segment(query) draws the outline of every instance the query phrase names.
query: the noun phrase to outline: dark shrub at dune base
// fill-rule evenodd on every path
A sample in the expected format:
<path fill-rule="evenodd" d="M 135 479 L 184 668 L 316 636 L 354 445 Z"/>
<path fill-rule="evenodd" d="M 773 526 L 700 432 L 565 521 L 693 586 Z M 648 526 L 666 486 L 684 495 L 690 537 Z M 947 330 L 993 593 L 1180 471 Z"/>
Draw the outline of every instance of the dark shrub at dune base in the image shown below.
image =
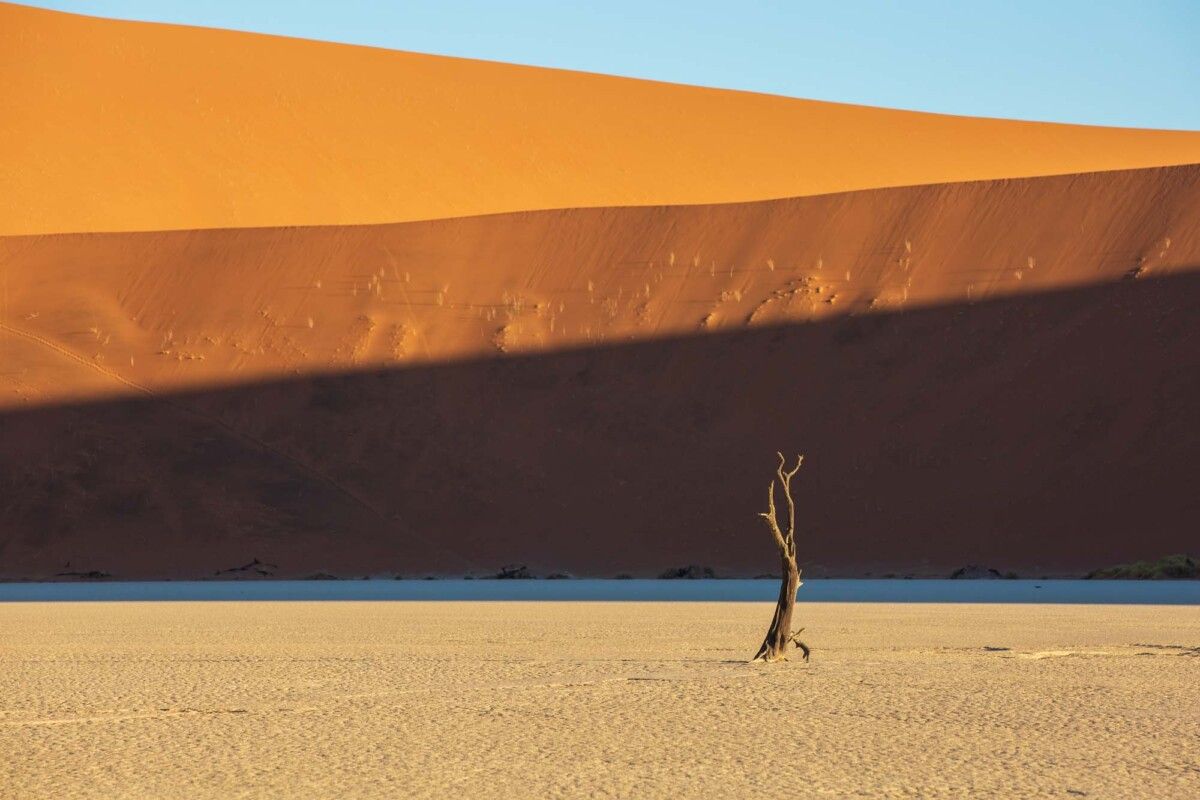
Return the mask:
<path fill-rule="evenodd" d="M 1176 554 L 1164 557 L 1155 562 L 1142 561 L 1099 569 L 1088 574 L 1086 579 L 1124 579 L 1147 580 L 1182 579 L 1199 579 L 1200 575 L 1195 559 L 1185 554 Z"/>

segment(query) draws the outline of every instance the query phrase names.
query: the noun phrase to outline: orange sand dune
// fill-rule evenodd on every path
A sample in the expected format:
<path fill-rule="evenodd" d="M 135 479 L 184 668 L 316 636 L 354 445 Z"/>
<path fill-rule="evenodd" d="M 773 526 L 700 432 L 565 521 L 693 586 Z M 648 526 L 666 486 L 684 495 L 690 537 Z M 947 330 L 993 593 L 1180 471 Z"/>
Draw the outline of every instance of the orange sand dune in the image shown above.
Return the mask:
<path fill-rule="evenodd" d="M 919 114 L 206 29 L 105 20 L 0 4 L 0 234 L 393 222 L 545 208 L 731 202 L 889 186 L 1055 174 L 1200 162 L 1200 133 L 1088 128 Z"/>
<path fill-rule="evenodd" d="M 0 316 L 8 373 L 0 377 L 0 407 L 250 381 L 303 373 L 348 371 L 717 332 L 984 299 L 1117 280 L 1127 275 L 1161 276 L 1200 266 L 1200 166 L 914 187 L 733 205 L 563 210 L 372 226 L 248 229 L 0 238 Z"/>
<path fill-rule="evenodd" d="M 0 563 L 4 575 L 53 574 L 63 563 L 130 576 L 195 575 L 262 557 L 288 574 L 482 571 L 512 561 L 597 575 L 698 562 L 746 574 L 769 569 L 774 555 L 756 521 L 776 448 L 808 453 L 801 499 L 810 572 L 941 571 L 969 562 L 1026 570 L 1077 570 L 1190 548 L 1200 505 L 1191 480 L 1200 450 L 1200 303 L 1200 166 L 875 190 L 750 204 L 550 211 L 373 226 L 0 237 L 0 480 Z"/>

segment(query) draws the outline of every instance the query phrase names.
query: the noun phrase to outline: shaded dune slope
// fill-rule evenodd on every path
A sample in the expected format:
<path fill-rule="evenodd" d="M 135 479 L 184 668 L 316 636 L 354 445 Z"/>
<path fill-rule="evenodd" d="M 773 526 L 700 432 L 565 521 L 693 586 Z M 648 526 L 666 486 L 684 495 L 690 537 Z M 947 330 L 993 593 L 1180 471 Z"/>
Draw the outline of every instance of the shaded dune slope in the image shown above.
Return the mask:
<path fill-rule="evenodd" d="M 1072 173 L 1200 162 L 1200 133 L 1095 128 L 921 114 L 216 30 L 105 20 L 0 3 L 0 234 L 376 223 L 548 208 L 731 202 L 892 186 Z"/>
<path fill-rule="evenodd" d="M 0 238 L 5 294 L 0 375 L 0 562 L 6 575 L 50 575 L 66 564 L 131 576 L 197 576 L 258 557 L 290 573 L 482 572 L 512 560 L 585 574 L 649 571 L 692 561 L 747 574 L 770 568 L 774 556 L 756 518 L 777 448 L 809 454 L 800 495 L 809 572 L 941 571 L 971 560 L 1022 571 L 1079 569 L 1188 547 L 1199 507 L 1190 479 L 1200 446 L 1195 416 L 1200 390 L 1200 168 L 1176 168 L 880 190 L 739 205 L 553 211 L 381 226 Z"/>
<path fill-rule="evenodd" d="M 968 561 L 1031 574 L 1072 571 L 1195 546 L 1194 468 L 1200 447 L 1194 412 L 1200 396 L 1200 275 L 1191 274 L 935 308 L 570 351 L 284 380 L 219 390 L 8 411 L 0 416 L 2 487 L 0 562 L 7 577 L 99 569 L 124 577 L 200 577 L 259 558 L 287 575 L 493 572 L 501 563 L 526 562 L 538 573 L 565 569 L 581 575 L 650 574 L 683 563 L 711 564 L 727 575 L 772 570 L 775 558 L 759 519 L 776 447 L 808 454 L 798 493 L 808 575 L 907 572 L 942 575 Z"/>

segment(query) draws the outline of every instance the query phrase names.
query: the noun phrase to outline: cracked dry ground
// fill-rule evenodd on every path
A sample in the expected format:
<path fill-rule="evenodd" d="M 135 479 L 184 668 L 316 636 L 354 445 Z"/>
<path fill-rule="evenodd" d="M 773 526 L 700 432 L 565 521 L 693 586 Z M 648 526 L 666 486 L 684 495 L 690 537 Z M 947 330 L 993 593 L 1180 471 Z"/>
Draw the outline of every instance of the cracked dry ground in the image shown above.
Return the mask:
<path fill-rule="evenodd" d="M 769 604 L 647 603 L 212 603 L 0 604 L 0 797 L 395 797 L 496 796 L 745 797 L 759 791 L 807 796 L 942 797 L 1200 797 L 1200 610 L 1194 607 L 800 604 L 797 615 L 815 652 L 810 664 L 748 665 L 771 614 Z"/>

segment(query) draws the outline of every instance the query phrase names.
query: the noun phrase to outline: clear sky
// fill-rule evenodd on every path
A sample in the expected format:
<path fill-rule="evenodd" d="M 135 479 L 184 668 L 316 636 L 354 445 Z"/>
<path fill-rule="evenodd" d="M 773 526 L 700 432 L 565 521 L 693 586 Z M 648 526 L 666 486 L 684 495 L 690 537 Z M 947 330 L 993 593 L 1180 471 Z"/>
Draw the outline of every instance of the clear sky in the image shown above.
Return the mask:
<path fill-rule="evenodd" d="M 163 21 L 235 29 L 821 99 L 960 114 L 1142 127 L 1200 129 L 1200 0 L 849 0 L 760 2 L 725 0 L 602 0 L 590 3 L 572 0 L 431 0 L 427 2 L 373 0 L 54 0 L 26 4 L 109 17 Z"/>

